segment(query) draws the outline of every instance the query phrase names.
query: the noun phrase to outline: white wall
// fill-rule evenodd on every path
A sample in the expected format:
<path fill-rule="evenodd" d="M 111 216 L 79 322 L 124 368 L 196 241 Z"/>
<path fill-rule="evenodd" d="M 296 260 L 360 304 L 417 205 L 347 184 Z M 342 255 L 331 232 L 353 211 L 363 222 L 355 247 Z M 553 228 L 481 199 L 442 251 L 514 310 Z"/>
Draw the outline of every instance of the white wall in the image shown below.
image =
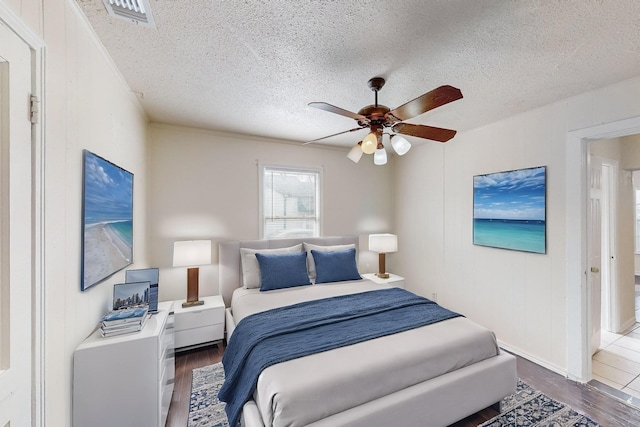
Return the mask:
<path fill-rule="evenodd" d="M 323 171 L 322 182 L 322 235 L 327 236 L 357 234 L 361 236 L 360 267 L 363 273 L 377 271 L 377 255 L 367 251 L 367 234 L 378 232 L 393 232 L 394 195 L 392 191 L 394 159 L 384 166 L 373 166 L 372 157 L 365 155 L 357 165 L 346 158 L 347 149 L 334 149 L 275 140 L 157 124 L 151 124 L 150 129 L 151 150 L 150 155 L 150 207 L 149 222 L 150 262 L 160 268 L 159 298 L 163 301 L 186 298 L 186 272 L 184 268 L 171 268 L 173 241 L 188 239 L 209 239 L 213 241 L 212 266 L 200 267 L 200 295 L 218 295 L 217 242 L 226 240 L 259 239 L 258 196 L 258 163 L 321 167 Z M 393 265 L 393 254 L 389 254 L 389 265 Z"/>
<path fill-rule="evenodd" d="M 640 77 L 536 109 L 468 132 L 460 133 L 448 144 L 425 144 L 414 148 L 410 155 L 399 159 L 396 169 L 397 198 L 396 225 L 402 243 L 395 271 L 406 277 L 407 288 L 429 297 L 437 291 L 439 302 L 494 330 L 505 346 L 561 372 L 568 371 L 568 323 L 579 319 L 567 319 L 568 277 L 567 247 L 575 242 L 567 242 L 565 207 L 569 200 L 580 204 L 580 195 L 574 188 L 568 191 L 565 170 L 567 160 L 580 164 L 581 159 L 566 159 L 567 132 L 640 115 Z M 481 247 L 472 245 L 473 175 L 536 166 L 547 165 L 547 254 L 543 255 Z M 580 277 L 569 277 L 574 282 L 580 283 Z M 412 192 L 400 192 L 405 188 L 412 188 Z"/>
<path fill-rule="evenodd" d="M 44 230 L 45 358 L 45 424 L 54 427 L 71 425 L 72 395 L 72 359 L 74 349 L 96 326 L 112 298 L 112 284 L 125 278 L 122 271 L 85 292 L 80 292 L 82 150 L 86 148 L 128 170 L 134 174 L 134 257 L 137 266 L 146 264 L 147 230 L 144 226 L 147 213 L 146 116 L 97 40 L 74 0 L 9 0 L 8 5 L 46 44 L 44 101 L 41 106 L 45 123 L 44 131 L 44 203 L 45 207 Z"/>

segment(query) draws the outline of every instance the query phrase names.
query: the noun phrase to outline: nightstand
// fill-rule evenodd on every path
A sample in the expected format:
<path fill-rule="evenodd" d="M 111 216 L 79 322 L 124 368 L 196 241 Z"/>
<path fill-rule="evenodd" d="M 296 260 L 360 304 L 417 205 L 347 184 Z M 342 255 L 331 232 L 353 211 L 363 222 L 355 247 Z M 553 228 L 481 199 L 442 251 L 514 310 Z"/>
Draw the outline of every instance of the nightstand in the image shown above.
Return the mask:
<path fill-rule="evenodd" d="M 184 309 L 181 304 L 186 300 L 179 300 L 174 302 L 174 320 L 175 342 L 176 351 L 185 350 L 210 344 L 224 339 L 225 313 L 225 306 L 222 298 L 219 294 L 215 296 L 201 297 L 200 300 L 205 301 L 203 305 L 189 307 Z"/>
<path fill-rule="evenodd" d="M 404 277 L 399 276 L 394 274 L 389 274 L 390 278 L 384 279 L 380 278 L 373 273 L 362 274 L 363 278 L 370 280 L 377 284 L 386 284 L 395 287 L 404 288 Z"/>

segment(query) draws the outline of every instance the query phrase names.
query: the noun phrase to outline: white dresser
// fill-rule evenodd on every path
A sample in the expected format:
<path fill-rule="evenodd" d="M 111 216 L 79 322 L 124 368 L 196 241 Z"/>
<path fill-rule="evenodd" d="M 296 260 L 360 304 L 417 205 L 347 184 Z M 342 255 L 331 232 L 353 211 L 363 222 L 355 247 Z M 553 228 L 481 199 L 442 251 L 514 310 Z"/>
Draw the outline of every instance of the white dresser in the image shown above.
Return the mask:
<path fill-rule="evenodd" d="M 173 302 L 164 302 L 159 304 L 159 312 L 150 318 L 141 332 L 105 338 L 101 337 L 99 328 L 78 346 L 74 353 L 73 408 L 73 427 L 110 427 L 116 425 L 122 427 L 161 427 L 165 425 L 174 385 L 175 370 Z"/>

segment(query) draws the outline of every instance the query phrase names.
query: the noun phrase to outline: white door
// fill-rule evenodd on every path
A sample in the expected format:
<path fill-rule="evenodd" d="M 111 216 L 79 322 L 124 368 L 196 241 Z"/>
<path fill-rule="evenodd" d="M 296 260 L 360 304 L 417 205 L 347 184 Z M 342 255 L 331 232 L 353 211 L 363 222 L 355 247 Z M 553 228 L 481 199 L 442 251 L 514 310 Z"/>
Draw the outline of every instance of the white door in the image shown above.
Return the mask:
<path fill-rule="evenodd" d="M 0 426 L 32 426 L 33 409 L 32 404 L 32 312 L 33 262 L 32 245 L 33 239 L 32 208 L 32 174 L 30 102 L 32 75 L 30 48 L 0 21 Z"/>
<path fill-rule="evenodd" d="M 617 189 L 618 166 L 617 162 L 609 159 L 602 159 L 601 198 L 601 267 L 601 323 L 602 329 L 614 332 L 618 331 L 620 324 L 618 310 L 619 298 L 618 300 L 617 281 L 618 270 L 617 259 L 617 222 L 616 218 L 617 210 Z"/>
<path fill-rule="evenodd" d="M 590 296 L 591 322 L 590 328 L 591 342 L 591 352 L 592 356 L 598 349 L 601 341 L 601 241 L 602 219 L 602 161 L 599 157 L 589 156 L 589 202 L 588 223 L 589 227 L 588 240 L 588 257 L 589 261 L 588 268 L 588 284 Z"/>

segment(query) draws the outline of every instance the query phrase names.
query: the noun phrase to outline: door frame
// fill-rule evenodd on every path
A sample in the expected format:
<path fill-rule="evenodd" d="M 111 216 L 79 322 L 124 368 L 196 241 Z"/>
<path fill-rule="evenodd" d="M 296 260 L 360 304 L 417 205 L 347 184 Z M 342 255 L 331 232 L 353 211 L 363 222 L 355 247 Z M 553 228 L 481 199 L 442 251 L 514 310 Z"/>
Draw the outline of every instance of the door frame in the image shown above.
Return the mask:
<path fill-rule="evenodd" d="M 29 46 L 31 53 L 32 72 L 31 85 L 31 93 L 39 98 L 39 120 L 31 127 L 32 194 L 33 235 L 33 258 L 32 308 L 33 322 L 32 328 L 33 358 L 31 393 L 33 401 L 32 414 L 32 426 L 45 426 L 45 423 L 45 343 L 45 321 L 44 267 L 45 257 L 44 232 L 45 156 L 45 135 L 43 131 L 45 127 L 45 73 L 46 47 L 44 41 L 25 24 L 23 20 L 4 4 L 0 1 L 0 22 L 12 31 Z"/>
<path fill-rule="evenodd" d="M 587 219 L 588 183 L 588 143 L 595 140 L 621 137 L 640 133 L 640 116 L 567 132 L 565 148 L 565 221 L 566 239 L 565 243 L 567 295 L 567 375 L 570 379 L 580 382 L 588 382 L 591 378 L 592 362 L 590 354 L 590 342 L 591 318 L 589 301 L 591 297 L 587 279 L 588 261 L 587 257 L 588 229 Z"/>
<path fill-rule="evenodd" d="M 587 218 L 588 236 L 587 257 L 589 269 L 587 276 L 587 281 L 590 292 L 589 303 L 592 320 L 589 332 L 590 340 L 590 354 L 593 355 L 598 350 L 601 340 L 602 311 L 603 302 L 602 297 L 604 293 L 602 290 L 603 286 L 603 243 L 605 211 L 603 194 L 604 194 L 603 183 L 605 179 L 603 175 L 604 158 L 597 155 L 591 155 L 591 150 L 589 150 L 587 162 L 588 178 L 588 202 Z"/>

